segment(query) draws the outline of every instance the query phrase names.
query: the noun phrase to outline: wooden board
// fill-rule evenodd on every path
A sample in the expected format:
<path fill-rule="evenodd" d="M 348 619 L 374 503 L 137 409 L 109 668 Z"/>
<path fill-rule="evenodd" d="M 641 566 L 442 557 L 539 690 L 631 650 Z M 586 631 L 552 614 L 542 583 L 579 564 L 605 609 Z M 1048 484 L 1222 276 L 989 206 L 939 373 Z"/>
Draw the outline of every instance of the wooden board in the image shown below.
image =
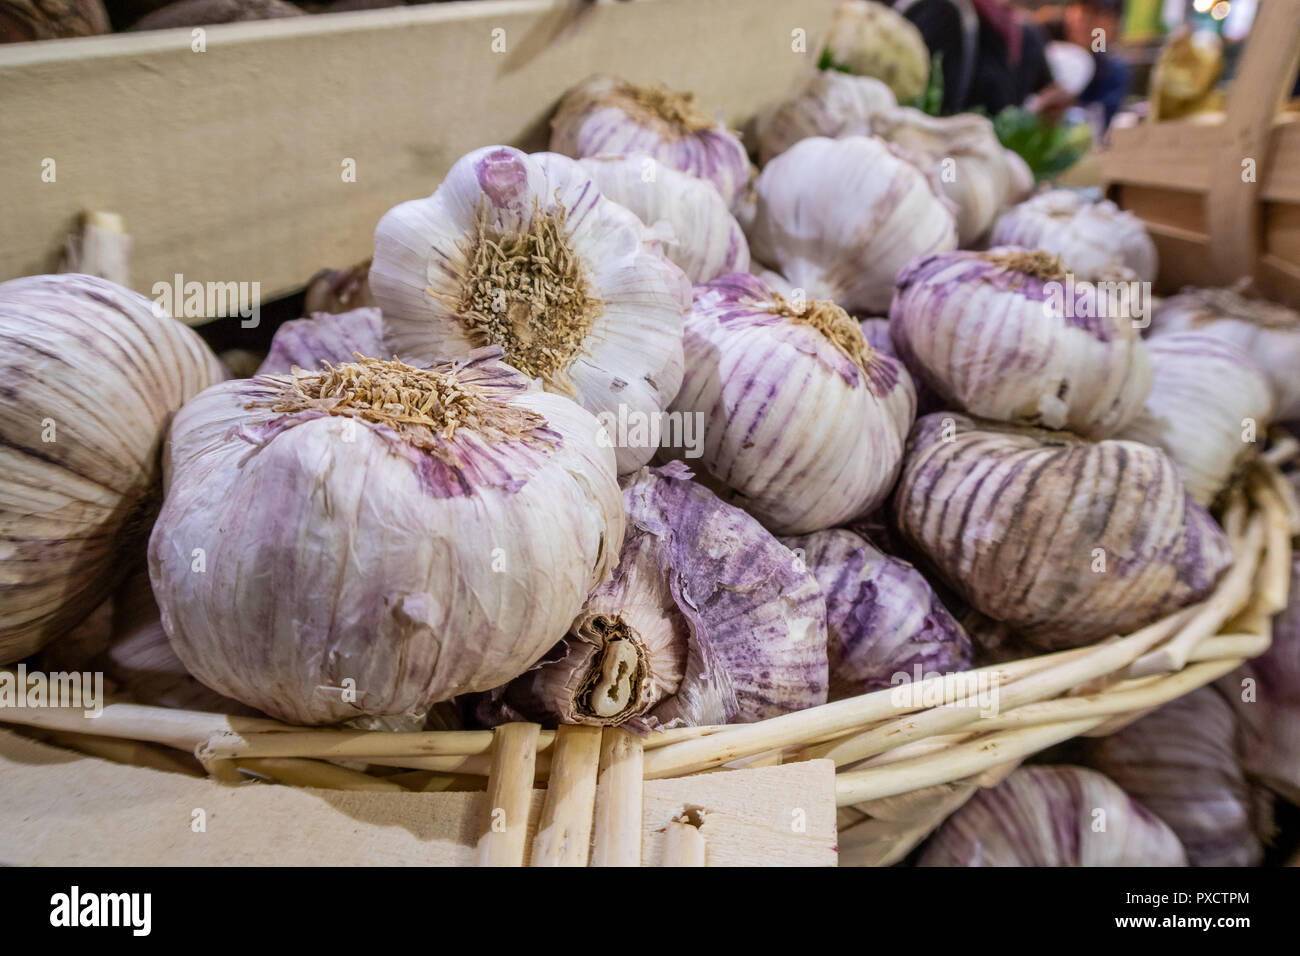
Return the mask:
<path fill-rule="evenodd" d="M 254 783 L 235 786 L 81 756 L 0 730 L 0 864 L 25 865 L 473 865 L 478 857 L 476 843 L 485 813 L 485 792 L 385 793 L 303 789 Z M 686 809 L 701 808 L 707 865 L 835 865 L 834 767 L 828 760 L 786 766 L 715 773 L 645 783 L 642 859 L 651 866 L 663 860 L 668 825 Z M 534 792 L 527 825 L 528 845 L 533 840 L 544 792 Z M 203 830 L 194 827 L 202 812 Z"/>
<path fill-rule="evenodd" d="M 0 220 L 0 280 L 52 270 L 68 233 L 86 209 L 118 212 L 133 240 L 132 287 L 148 295 L 156 281 L 259 282 L 262 302 L 299 288 L 320 268 L 346 266 L 368 258 L 379 216 L 398 202 L 430 194 L 454 159 L 477 147 L 505 142 L 529 149 L 546 148 L 549 115 L 567 87 L 595 71 L 696 91 L 701 102 L 738 126 L 813 67 L 833 8 L 833 0 L 641 0 L 578 5 L 566 0 L 484 0 L 207 27 L 205 52 L 193 52 L 190 29 L 0 46 Z M 42 163 L 53 159 L 56 182 L 42 182 Z M 795 30 L 805 31 L 807 52 L 792 51 Z M 355 182 L 344 182 L 344 163 L 355 162 Z"/>

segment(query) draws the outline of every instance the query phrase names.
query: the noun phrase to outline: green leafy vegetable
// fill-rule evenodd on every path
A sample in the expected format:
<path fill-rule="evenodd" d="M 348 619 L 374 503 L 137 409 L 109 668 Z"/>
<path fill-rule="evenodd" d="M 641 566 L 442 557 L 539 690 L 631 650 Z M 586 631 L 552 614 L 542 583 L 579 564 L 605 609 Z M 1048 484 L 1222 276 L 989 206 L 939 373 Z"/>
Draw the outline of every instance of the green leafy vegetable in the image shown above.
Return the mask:
<path fill-rule="evenodd" d="M 1016 106 L 1010 106 L 998 113 L 993 120 L 996 133 L 1003 146 L 1019 154 L 1026 161 L 1038 181 L 1060 174 L 1074 164 L 1090 150 L 1092 140 L 1091 129 L 1087 123 L 1061 123 L 1049 125 L 1037 114 Z"/>

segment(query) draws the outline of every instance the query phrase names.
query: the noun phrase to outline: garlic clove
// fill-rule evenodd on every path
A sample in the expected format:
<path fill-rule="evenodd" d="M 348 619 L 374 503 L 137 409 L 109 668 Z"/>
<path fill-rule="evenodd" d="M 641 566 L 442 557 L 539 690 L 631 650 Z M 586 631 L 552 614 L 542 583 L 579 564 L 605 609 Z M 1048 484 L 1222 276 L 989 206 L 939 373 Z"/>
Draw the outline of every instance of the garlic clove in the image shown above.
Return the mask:
<path fill-rule="evenodd" d="M 971 664 L 971 643 L 965 632 L 939 600 L 922 575 L 906 562 L 884 554 L 858 534 L 840 528 L 781 540 L 800 558 L 814 574 L 826 597 L 830 696 L 834 700 L 898 685 L 900 677 L 912 682 L 918 670 L 925 676 L 963 671 Z"/>
<path fill-rule="evenodd" d="M 1143 412 L 1122 431 L 1120 437 L 1161 447 L 1176 464 L 1191 496 L 1200 504 L 1208 508 L 1234 475 L 1256 454 L 1256 442 L 1266 435 L 1271 416 L 1272 395 L 1267 378 L 1247 353 L 1229 342 L 1199 333 L 1172 333 L 1151 339 L 1147 344 L 1155 379 Z"/>
<path fill-rule="evenodd" d="M 1107 199 L 1094 203 L 1073 190 L 1057 189 L 1042 193 L 1010 209 L 997 220 L 992 233 L 991 244 L 997 246 L 1017 246 L 1059 254 L 1080 279 L 1099 282 L 1119 267 L 1131 269 L 1141 281 L 1151 283 L 1156 277 L 1158 261 L 1156 248 L 1141 220 L 1131 212 L 1121 210 Z"/>
<path fill-rule="evenodd" d="M 1030 766 L 1017 769 L 995 787 L 979 790 L 963 807 L 947 819 L 925 846 L 918 866 L 1187 866 L 1187 857 L 1174 831 L 1103 775 L 1092 770 L 1070 766 Z M 1095 827 L 1099 812 L 1104 815 L 1105 826 Z"/>
<path fill-rule="evenodd" d="M 753 257 L 775 268 L 810 299 L 827 299 L 850 311 L 883 313 L 891 301 L 895 276 L 904 265 L 915 257 L 955 249 L 957 238 L 949 201 L 940 196 L 930 178 L 880 140 L 859 135 L 834 140 L 822 137 L 805 138 L 767 164 L 757 180 L 758 207 L 749 240 Z"/>
<path fill-rule="evenodd" d="M 709 281 L 721 275 L 749 270 L 749 247 L 739 225 L 712 184 L 660 164 L 647 154 L 622 155 L 603 155 L 582 159 L 581 164 L 605 196 L 632 211 L 649 227 L 666 223 L 673 241 L 671 245 L 665 244 L 665 255 L 683 270 L 692 283 Z"/>
<path fill-rule="evenodd" d="M 570 400 L 534 388 L 492 349 L 428 369 L 369 359 L 327 370 L 225 383 L 201 393 L 177 414 L 168 444 L 168 495 L 150 540 L 149 569 L 164 628 L 184 667 L 211 689 L 289 722 L 322 725 L 366 715 L 421 717 L 433 702 L 500 685 L 528 668 L 561 637 L 593 587 L 610 574 L 621 545 L 625 521 L 611 448 L 596 445 L 594 418 Z"/>
<path fill-rule="evenodd" d="M 1114 434 L 1140 415 L 1153 381 L 1150 361 L 1137 325 L 1144 307 L 1140 285 L 1118 282 L 1105 286 L 1077 282 L 1058 256 L 999 246 L 986 252 L 953 252 L 916 259 L 899 274 L 890 316 L 891 333 L 899 355 L 910 371 L 947 405 L 984 417 L 1013 423 L 1069 429 L 1092 438 Z"/>
<path fill-rule="evenodd" d="M 640 86 L 608 75 L 593 75 L 567 92 L 551 122 L 550 150 L 577 159 L 604 154 L 646 153 L 663 165 L 712 183 L 730 208 L 740 199 L 750 175 L 750 162 L 742 141 L 718 119 L 709 115 L 695 101 L 693 94 L 676 92 L 660 86 Z"/>
<path fill-rule="evenodd" d="M 873 510 L 889 492 L 901 462 L 904 437 L 915 414 L 915 394 L 908 374 L 896 360 L 868 348 L 857 323 L 831 302 L 791 302 L 755 277 L 738 273 L 695 288 L 695 304 L 687 321 L 685 380 L 671 408 L 702 423 L 703 441 L 697 451 L 701 465 L 713 479 L 734 491 L 733 503 L 743 506 L 777 534 L 797 534 L 829 527 Z"/>
<path fill-rule="evenodd" d="M 407 360 L 425 365 L 489 343 L 503 347 L 506 360 L 526 375 L 540 378 L 547 389 L 574 398 L 604 423 L 623 414 L 647 420 L 658 415 L 676 393 L 682 375 L 682 319 L 689 300 L 689 282 L 634 214 L 603 196 L 579 163 L 555 154 L 528 155 L 508 147 L 487 147 L 461 158 L 432 197 L 395 206 L 379 223 L 370 283 L 382 311 L 386 348 Z M 620 472 L 634 471 L 655 453 L 652 443 L 616 447 Z"/>
<path fill-rule="evenodd" d="M 907 455 L 894 497 L 895 517 L 903 537 L 923 554 L 942 579 L 979 611 L 1012 627 L 1038 648 L 1054 650 L 1086 644 L 1117 633 L 1128 633 L 1207 595 L 1232 560 L 1227 538 L 1206 511 L 1189 497 L 1172 461 L 1161 451 L 1133 441 L 1086 441 L 1072 434 L 978 422 L 956 413 L 935 413 L 918 420 L 909 438 Z"/>
<path fill-rule="evenodd" d="M 477 714 L 489 724 L 511 719 L 625 726 L 633 730 L 753 721 L 825 703 L 827 690 L 826 606 L 816 581 L 799 560 L 749 516 L 690 479 L 690 471 L 677 462 L 659 468 L 642 470 L 625 484 L 629 532 L 612 580 L 595 588 L 565 639 L 534 668 L 480 702 Z"/>

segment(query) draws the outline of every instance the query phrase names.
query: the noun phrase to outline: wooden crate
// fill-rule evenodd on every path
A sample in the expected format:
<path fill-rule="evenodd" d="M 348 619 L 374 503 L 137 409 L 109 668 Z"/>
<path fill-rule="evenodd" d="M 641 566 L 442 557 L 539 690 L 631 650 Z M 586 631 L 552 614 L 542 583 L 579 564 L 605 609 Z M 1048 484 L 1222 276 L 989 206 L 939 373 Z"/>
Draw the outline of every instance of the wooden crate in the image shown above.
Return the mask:
<path fill-rule="evenodd" d="M 131 286 L 145 295 L 159 281 L 259 282 L 263 302 L 298 289 L 320 268 L 348 266 L 371 256 L 374 225 L 396 203 L 430 194 L 455 159 L 474 148 L 499 143 L 544 150 L 550 114 L 567 87 L 598 70 L 691 91 L 738 127 L 765 103 L 787 92 L 801 71 L 812 69 L 830 20 L 834 0 L 640 0 L 579 5 L 569 0 L 481 0 L 216 26 L 205 29 L 206 52 L 195 52 L 189 29 L 0 46 L 0 219 L 0 280 L 54 270 L 63 243 L 87 209 L 119 213 L 132 239 Z M 54 160 L 55 182 L 42 182 L 45 160 Z M 344 181 L 347 160 L 355 161 L 356 182 Z"/>
<path fill-rule="evenodd" d="M 1260 9 L 1229 92 L 1226 112 L 1114 130 L 1112 146 L 1102 155 L 1103 178 L 1110 197 L 1145 220 L 1161 255 L 1157 293 L 1171 293 L 1186 285 L 1226 285 L 1250 275 L 1265 295 L 1300 307 L 1300 114 L 1279 114 L 1279 107 L 1292 88 L 1300 61 L 1300 0 L 1268 0 Z"/>

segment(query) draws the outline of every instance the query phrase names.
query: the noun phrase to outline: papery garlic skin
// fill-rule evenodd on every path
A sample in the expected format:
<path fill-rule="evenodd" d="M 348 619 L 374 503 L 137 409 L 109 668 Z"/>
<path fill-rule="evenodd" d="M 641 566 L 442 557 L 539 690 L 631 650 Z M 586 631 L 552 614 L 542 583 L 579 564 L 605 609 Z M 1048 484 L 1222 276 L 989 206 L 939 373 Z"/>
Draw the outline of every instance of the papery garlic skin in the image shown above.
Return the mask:
<path fill-rule="evenodd" d="M 836 69 L 876 78 L 885 81 L 899 100 L 908 100 L 918 97 L 925 91 L 930 71 L 930 53 L 919 29 L 908 19 L 885 4 L 863 0 L 841 0 L 833 17 L 825 49 L 826 54 Z"/>
<path fill-rule="evenodd" d="M 1244 464 L 1254 457 L 1271 421 L 1272 394 L 1267 378 L 1246 352 L 1224 340 L 1198 333 L 1173 333 L 1148 340 L 1147 347 L 1154 373 L 1154 384 L 1143 411 L 1118 436 L 1160 447 L 1174 461 L 1192 498 L 1207 508 Z"/>
<path fill-rule="evenodd" d="M 1264 809 L 1238 765 L 1237 724 L 1231 707 L 1214 687 L 1202 687 L 1109 735 L 1084 741 L 1088 761 L 1161 819 L 1179 836 L 1191 866 L 1258 866 L 1264 853 L 1258 834 L 1268 831 L 1272 821 L 1259 816 Z"/>
<path fill-rule="evenodd" d="M 1156 276 L 1158 263 L 1157 251 L 1141 219 L 1106 199 L 1093 203 L 1077 191 L 1058 189 L 1042 193 L 1010 209 L 1000 217 L 994 226 L 990 242 L 996 246 L 1019 246 L 1059 254 L 1080 280 L 1097 281 L 1108 279 L 1119 266 L 1132 270 L 1142 282 L 1153 282 Z"/>
<path fill-rule="evenodd" d="M 1235 345 L 1250 354 L 1269 379 L 1274 398 L 1274 413 L 1278 421 L 1300 420 L 1300 375 L 1295 374 L 1300 365 L 1300 314 L 1282 305 L 1248 297 L 1233 289 L 1185 289 L 1181 294 L 1164 299 L 1153 315 L 1150 334 L 1153 339 L 1171 332 L 1191 331 L 1213 336 Z"/>
<path fill-rule="evenodd" d="M 682 464 L 642 470 L 626 483 L 628 533 L 614 578 L 594 589 L 568 636 L 537 667 L 492 694 L 477 709 L 488 724 L 514 719 L 601 725 L 621 724 L 635 730 L 754 721 L 819 705 L 827 700 L 826 606 L 816 580 L 801 562 L 745 512 L 730 506 L 692 480 Z M 621 684 L 613 665 L 627 664 Z"/>
<path fill-rule="evenodd" d="M 171 646 L 188 670 L 212 689 L 289 722 L 322 725 L 364 715 L 421 716 L 433 702 L 499 685 L 524 671 L 563 635 L 592 588 L 609 574 L 621 546 L 625 522 L 612 451 L 594 442 L 595 419 L 568 399 L 532 388 L 526 378 L 495 359 L 495 348 L 427 371 L 376 360 L 294 377 L 266 376 L 212 387 L 184 406 L 169 435 L 168 495 L 150 540 L 148 567 Z M 358 404 L 365 395 L 391 395 L 389 380 L 403 381 L 400 405 L 367 412 Z"/>
<path fill-rule="evenodd" d="M 689 279 L 662 254 L 658 241 L 633 213 L 604 197 L 578 162 L 553 154 L 530 155 L 499 145 L 474 151 L 457 162 L 432 197 L 403 203 L 386 213 L 377 227 L 370 285 L 383 314 L 386 351 L 421 366 L 464 355 L 489 343 L 505 348 L 505 360 L 530 377 L 541 377 L 548 389 L 571 397 L 598 417 L 630 413 L 641 418 L 656 417 L 676 393 L 682 376 L 682 321 L 689 302 Z M 618 446 L 619 473 L 634 471 L 653 456 L 654 447 Z M 525 243 L 546 262 L 515 258 L 506 263 L 498 252 L 502 244 Z"/>
<path fill-rule="evenodd" d="M 818 70 L 807 79 L 795 94 L 760 113 L 755 121 L 760 157 L 763 166 L 801 140 L 817 136 L 835 138 L 851 135 L 872 135 L 874 120 L 884 112 L 898 108 L 897 100 L 887 84 L 873 77 L 852 75 L 836 70 Z"/>
<path fill-rule="evenodd" d="M 1087 644 L 1115 634 L 1129 633 L 1206 596 L 1232 561 L 1227 538 L 1206 511 L 1189 497 L 1172 461 L 1161 451 L 1136 442 L 1112 440 L 1089 442 L 1071 434 L 977 422 L 956 413 L 939 412 L 920 418 L 909 437 L 906 461 L 893 499 L 896 522 L 906 540 L 923 553 L 943 579 L 977 610 L 1014 628 L 1039 649 L 1054 650 Z"/>
<path fill-rule="evenodd" d="M 218 360 L 196 333 L 135 292 L 94 276 L 68 274 L 27 277 L 0 283 L 0 457 L 0 582 L 5 596 L 0 605 L 0 664 L 20 660 L 69 630 L 106 600 L 128 569 L 122 555 L 141 545 L 158 506 L 161 474 L 159 455 L 170 416 L 190 397 L 226 376 Z"/>
<path fill-rule="evenodd" d="M 971 641 L 919 572 L 906 562 L 882 553 L 863 537 L 841 528 L 781 539 L 811 570 L 826 597 L 830 696 L 835 700 L 898 685 L 900 674 L 911 682 L 919 672 L 926 676 L 963 671 L 971 667 Z"/>
<path fill-rule="evenodd" d="M 890 491 L 901 462 L 904 439 L 915 413 L 915 391 L 900 362 L 868 348 L 857 323 L 830 302 L 792 304 L 752 275 L 736 274 L 697 287 L 686 333 L 687 374 L 671 410 L 703 417 L 703 444 L 699 463 L 711 477 L 737 493 L 732 501 L 749 511 L 776 534 L 800 534 L 839 524 L 874 509 Z"/>
<path fill-rule="evenodd" d="M 362 308 L 340 313 L 318 313 L 306 318 L 285 322 L 275 332 L 267 356 L 257 370 L 257 374 L 290 374 L 295 366 L 310 370 L 321 369 L 326 362 L 337 364 L 353 361 L 356 354 L 391 358 L 384 344 L 382 320 L 379 308 Z"/>
<path fill-rule="evenodd" d="M 1067 429 L 1092 438 L 1113 435 L 1140 415 L 1152 385 L 1151 363 L 1133 316 L 1100 304 L 1090 307 L 1079 289 L 1071 301 L 1069 277 L 1058 257 L 1001 246 L 985 252 L 954 252 L 917 259 L 899 273 L 889 324 L 898 354 L 911 373 L 952 407 L 998 421 Z"/>
<path fill-rule="evenodd" d="M 645 154 L 591 156 L 580 161 L 605 197 L 631 210 L 646 225 L 654 229 L 665 224 L 671 229 L 671 235 L 663 238 L 665 256 L 683 270 L 692 283 L 706 282 L 725 274 L 748 271 L 750 264 L 748 244 L 739 225 L 712 184 L 663 165 Z"/>
<path fill-rule="evenodd" d="M 862 135 L 834 139 L 815 137 L 802 140 L 767 164 L 757 180 L 758 207 L 750 238 L 752 256 L 777 269 L 810 299 L 828 299 L 851 311 L 884 313 L 891 301 L 895 276 L 905 264 L 916 257 L 954 249 L 957 242 L 954 219 L 949 201 L 940 196 L 930 178 L 880 140 Z"/>
<path fill-rule="evenodd" d="M 750 161 L 742 141 L 717 118 L 707 114 L 694 101 L 693 94 L 681 94 L 661 87 L 639 86 L 611 76 L 597 74 L 568 90 L 551 122 L 550 150 L 577 159 L 604 154 L 646 153 L 665 166 L 712 183 L 730 208 L 739 200 L 750 177 Z"/>
<path fill-rule="evenodd" d="M 1293 804 L 1300 805 L 1300 555 L 1293 555 L 1287 605 L 1271 622 L 1272 642 L 1268 650 L 1218 682 L 1217 686 L 1234 709 L 1240 729 L 1239 763 L 1248 777 L 1261 783 Z"/>
<path fill-rule="evenodd" d="M 1074 766 L 1030 766 L 1017 769 L 995 787 L 978 790 L 970 800 L 943 823 L 925 847 L 918 866 L 1086 866 L 1187 866 L 1187 858 L 1175 832 L 1101 773 Z M 1105 812 L 1105 827 L 1094 826 L 1098 809 Z"/>

